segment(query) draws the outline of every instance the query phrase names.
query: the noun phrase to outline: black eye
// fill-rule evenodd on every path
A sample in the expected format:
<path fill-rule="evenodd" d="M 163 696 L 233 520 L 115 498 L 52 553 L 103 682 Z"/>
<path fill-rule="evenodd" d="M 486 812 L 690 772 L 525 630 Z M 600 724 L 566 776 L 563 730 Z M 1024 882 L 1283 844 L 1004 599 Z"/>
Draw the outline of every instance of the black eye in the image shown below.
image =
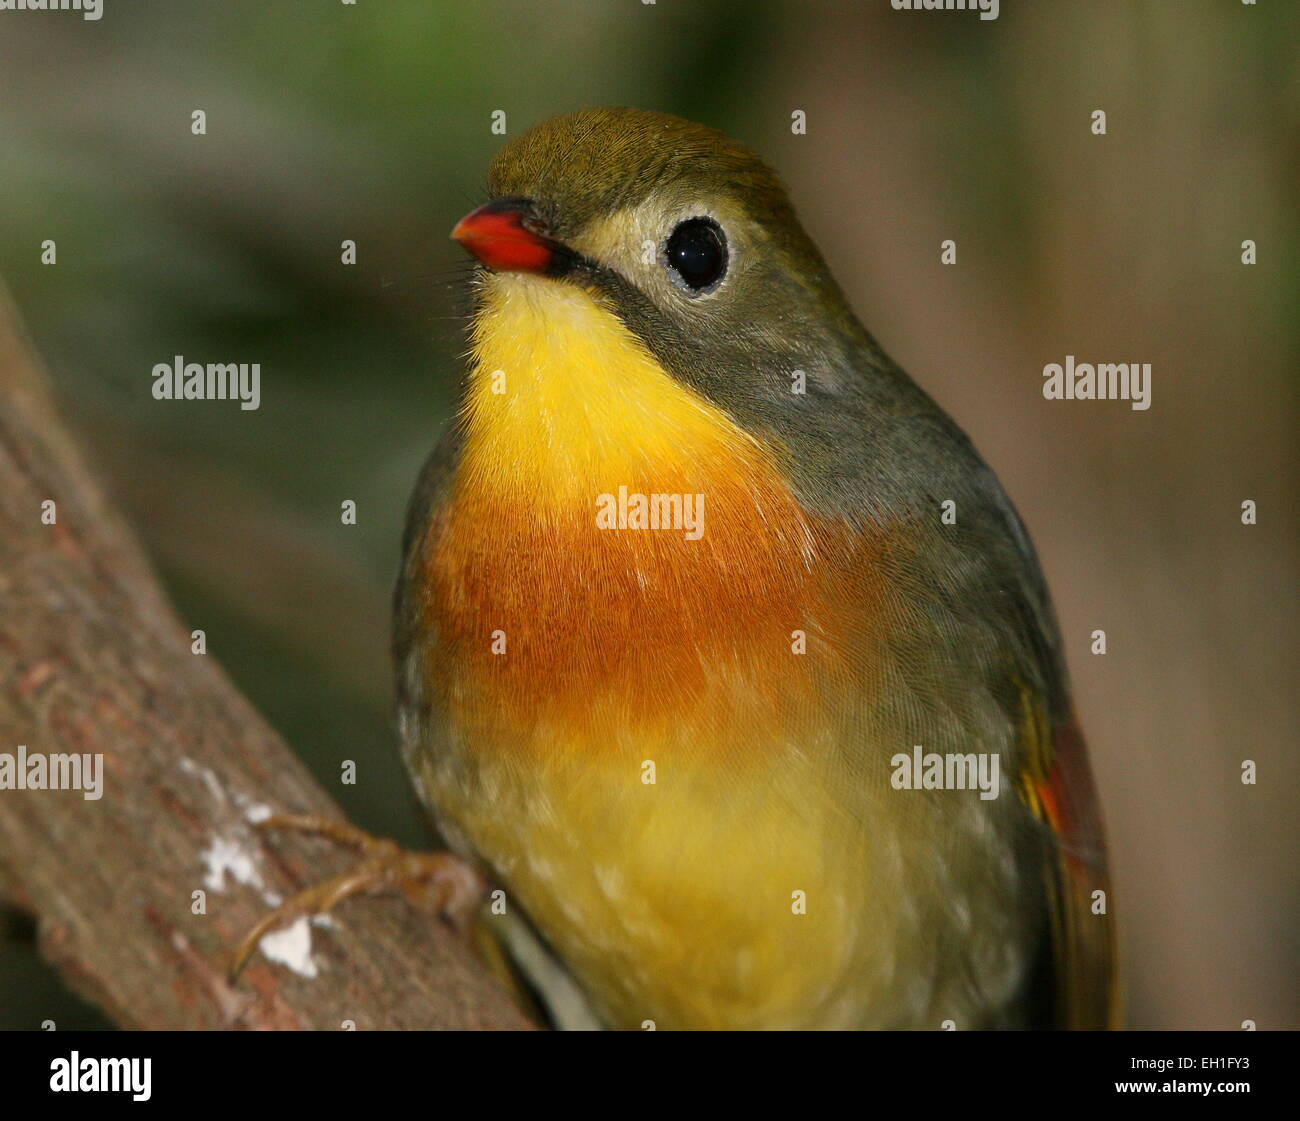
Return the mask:
<path fill-rule="evenodd" d="M 667 242 L 666 249 L 667 262 L 687 288 L 694 292 L 700 292 L 717 284 L 725 274 L 727 263 L 727 249 L 722 229 L 710 218 L 693 218 L 682 222 L 674 229 Z"/>

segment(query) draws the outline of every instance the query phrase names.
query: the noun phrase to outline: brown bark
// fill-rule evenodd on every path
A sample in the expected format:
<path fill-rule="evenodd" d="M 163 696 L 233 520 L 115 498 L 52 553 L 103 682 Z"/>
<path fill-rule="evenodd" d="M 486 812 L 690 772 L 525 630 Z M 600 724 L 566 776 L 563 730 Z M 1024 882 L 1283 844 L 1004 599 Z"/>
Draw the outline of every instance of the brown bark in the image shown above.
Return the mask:
<path fill-rule="evenodd" d="M 342 1028 L 517 1028 L 529 1025 L 451 930 L 393 898 L 364 897 L 341 904 L 329 926 L 311 926 L 313 979 L 256 954 L 238 984 L 227 984 L 225 969 L 233 943 L 266 911 L 271 893 L 284 896 L 349 866 L 351 855 L 322 840 L 279 834 L 263 837 L 249 823 L 256 805 L 278 812 L 341 816 L 338 809 L 208 655 L 192 654 L 190 630 L 174 615 L 136 542 L 100 493 L 56 414 L 44 376 L 4 291 L 0 287 L 0 753 L 103 753 L 103 798 L 88 801 L 76 790 L 0 790 L 0 895 L 36 916 L 43 951 L 69 983 L 125 1028 Z M 56 523 L 42 524 L 42 502 L 56 503 Z M 205 891 L 206 914 L 191 913 L 195 891 Z"/>

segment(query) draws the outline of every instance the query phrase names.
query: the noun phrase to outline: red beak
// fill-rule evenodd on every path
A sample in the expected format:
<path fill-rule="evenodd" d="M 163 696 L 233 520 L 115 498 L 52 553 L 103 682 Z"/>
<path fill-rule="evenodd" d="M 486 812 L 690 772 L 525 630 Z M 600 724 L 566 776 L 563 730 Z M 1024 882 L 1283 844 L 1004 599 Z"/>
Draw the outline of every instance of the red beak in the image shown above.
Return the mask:
<path fill-rule="evenodd" d="M 471 212 L 456 225 L 450 235 L 482 263 L 493 270 L 544 273 L 554 262 L 558 245 L 528 227 L 539 224 L 527 200 L 507 198 L 495 200 Z"/>

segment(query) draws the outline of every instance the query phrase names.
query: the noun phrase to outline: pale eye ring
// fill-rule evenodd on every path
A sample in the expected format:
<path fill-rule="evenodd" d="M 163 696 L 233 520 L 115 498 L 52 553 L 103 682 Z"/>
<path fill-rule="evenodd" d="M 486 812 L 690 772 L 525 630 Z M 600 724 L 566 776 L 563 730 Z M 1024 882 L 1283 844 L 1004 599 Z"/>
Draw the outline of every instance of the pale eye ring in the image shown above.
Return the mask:
<path fill-rule="evenodd" d="M 724 231 L 714 219 L 707 217 L 693 217 L 680 222 L 673 230 L 665 243 L 665 259 L 670 272 L 676 282 L 694 296 L 714 289 L 725 275 L 728 263 L 728 251 Z"/>

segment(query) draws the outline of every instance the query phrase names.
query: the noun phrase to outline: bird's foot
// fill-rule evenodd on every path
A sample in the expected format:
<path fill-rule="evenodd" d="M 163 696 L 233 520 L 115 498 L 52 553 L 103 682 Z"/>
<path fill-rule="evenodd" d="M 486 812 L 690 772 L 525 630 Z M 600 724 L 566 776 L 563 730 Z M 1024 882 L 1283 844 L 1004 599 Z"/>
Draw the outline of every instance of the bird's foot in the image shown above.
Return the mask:
<path fill-rule="evenodd" d="M 487 887 L 482 875 L 465 860 L 447 851 L 420 853 L 403 850 L 395 842 L 372 836 L 344 822 L 312 816 L 274 815 L 257 824 L 258 828 L 292 830 L 324 836 L 359 852 L 360 859 L 353 869 L 300 892 L 267 914 L 242 938 L 231 959 L 228 976 L 233 984 L 265 935 L 305 915 L 325 914 L 340 902 L 356 894 L 399 892 L 421 911 L 441 916 L 458 932 L 468 936 Z"/>

